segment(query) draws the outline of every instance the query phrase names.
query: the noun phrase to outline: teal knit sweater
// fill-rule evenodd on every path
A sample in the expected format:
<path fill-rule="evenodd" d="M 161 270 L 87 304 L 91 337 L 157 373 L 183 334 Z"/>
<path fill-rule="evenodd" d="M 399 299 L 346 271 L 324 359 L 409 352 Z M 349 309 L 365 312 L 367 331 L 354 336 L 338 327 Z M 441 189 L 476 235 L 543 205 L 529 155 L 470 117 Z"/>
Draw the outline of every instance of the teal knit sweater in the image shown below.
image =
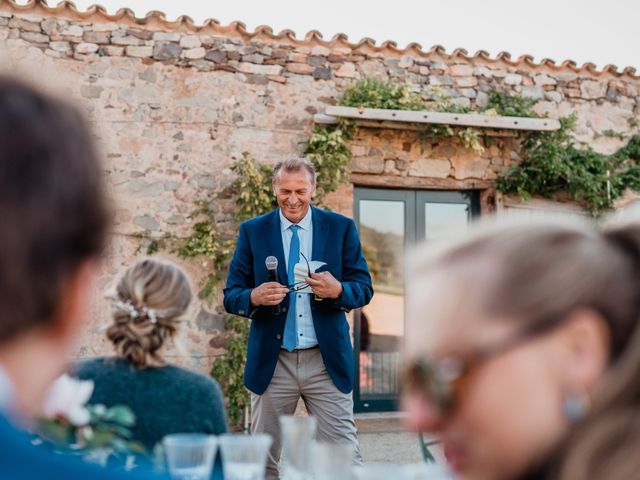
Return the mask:
<path fill-rule="evenodd" d="M 135 368 L 130 362 L 122 359 L 97 357 L 79 362 L 74 366 L 73 375 L 84 380 L 93 380 L 95 385 L 89 404 L 103 404 L 108 407 L 116 405 L 125 405 L 131 408 L 136 417 L 136 424 L 133 430 L 133 439 L 142 442 L 150 452 L 156 443 L 161 441 L 164 436 L 173 433 L 198 433 L 219 434 L 227 431 L 223 398 L 219 386 L 212 378 L 173 366 L 142 369 Z"/>

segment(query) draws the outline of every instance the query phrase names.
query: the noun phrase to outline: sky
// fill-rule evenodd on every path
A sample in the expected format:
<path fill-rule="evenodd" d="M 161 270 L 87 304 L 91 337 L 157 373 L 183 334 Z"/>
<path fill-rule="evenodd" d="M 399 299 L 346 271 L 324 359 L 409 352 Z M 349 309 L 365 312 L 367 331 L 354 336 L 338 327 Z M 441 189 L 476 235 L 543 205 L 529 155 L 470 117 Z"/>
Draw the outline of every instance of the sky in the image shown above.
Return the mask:
<path fill-rule="evenodd" d="M 400 48 L 417 41 L 425 49 L 437 44 L 444 46 L 449 53 L 456 48 L 464 48 L 472 54 L 482 49 L 494 56 L 501 51 L 509 51 L 514 59 L 523 54 L 533 55 L 537 61 L 547 57 L 559 62 L 570 58 L 580 65 L 586 62 L 595 63 L 599 69 L 610 63 L 619 67 L 634 66 L 640 73 L 640 50 L 638 39 L 640 12 L 640 0 L 396 0 L 390 1 L 364 0 L 228 0 L 224 1 L 188 0 L 76 0 L 76 5 L 83 10 L 95 3 L 100 3 L 112 14 L 122 7 L 130 7 L 140 18 L 152 9 L 164 11 L 168 19 L 173 20 L 182 14 L 189 15 L 199 24 L 208 18 L 215 18 L 225 25 L 235 20 L 245 23 L 251 31 L 258 25 L 270 25 L 276 33 L 288 27 L 301 39 L 310 30 L 319 30 L 326 40 L 340 32 L 346 33 L 353 43 L 367 36 L 379 43 L 385 40 L 395 40 Z M 56 0 L 49 0 L 50 5 L 57 4 Z"/>

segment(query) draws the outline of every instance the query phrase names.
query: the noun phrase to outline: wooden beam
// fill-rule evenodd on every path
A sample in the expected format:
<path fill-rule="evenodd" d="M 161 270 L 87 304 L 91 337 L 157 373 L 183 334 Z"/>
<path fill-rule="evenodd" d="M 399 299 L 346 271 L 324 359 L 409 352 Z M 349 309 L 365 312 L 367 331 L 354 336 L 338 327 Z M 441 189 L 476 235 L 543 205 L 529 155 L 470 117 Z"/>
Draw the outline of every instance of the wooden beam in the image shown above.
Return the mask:
<path fill-rule="evenodd" d="M 511 194 L 512 195 L 503 195 L 503 204 L 504 208 L 556 212 L 580 215 L 587 217 L 591 216 L 589 212 L 575 203 L 564 201 L 556 201 L 544 198 L 533 198 L 526 201 L 522 200 L 519 196 Z"/>
<path fill-rule="evenodd" d="M 413 123 L 440 124 L 513 130 L 546 131 L 557 130 L 561 127 L 558 120 L 546 118 L 532 118 L 497 116 L 474 114 L 465 114 L 424 111 L 413 111 L 378 109 L 346 107 L 338 106 L 327 106 L 324 114 L 318 114 L 314 117 L 317 123 L 335 123 L 338 118 L 348 118 L 360 120 Z"/>
<path fill-rule="evenodd" d="M 350 177 L 352 182 L 355 186 L 392 188 L 413 189 L 459 190 L 481 189 L 485 189 L 493 187 L 494 183 L 490 181 L 478 179 L 470 179 L 460 180 L 452 178 L 442 178 L 402 176 L 375 174 L 352 173 Z"/>
<path fill-rule="evenodd" d="M 394 121 L 372 120 L 366 120 L 358 119 L 356 120 L 358 127 L 377 129 L 389 129 L 413 131 L 419 131 L 424 128 L 414 123 L 407 123 Z M 503 130 L 492 128 L 486 128 L 482 130 L 482 135 L 493 137 L 508 137 L 513 138 L 517 137 L 518 132 L 513 130 Z M 323 114 L 315 114 L 315 123 L 322 124 L 324 125 L 337 123 L 339 117 L 334 117 Z"/>

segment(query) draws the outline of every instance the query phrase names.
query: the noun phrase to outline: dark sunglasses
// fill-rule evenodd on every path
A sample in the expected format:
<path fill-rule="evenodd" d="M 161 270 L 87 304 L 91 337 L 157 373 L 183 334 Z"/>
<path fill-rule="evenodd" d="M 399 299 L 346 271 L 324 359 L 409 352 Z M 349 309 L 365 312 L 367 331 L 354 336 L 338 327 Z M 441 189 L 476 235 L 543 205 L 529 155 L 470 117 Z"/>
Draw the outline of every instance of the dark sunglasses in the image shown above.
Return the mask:
<path fill-rule="evenodd" d="M 308 287 L 310 285 L 306 282 L 297 282 L 291 285 L 286 285 L 290 292 L 296 292 L 300 290 L 302 290 Z M 306 262 L 307 270 L 307 278 L 311 275 L 309 262 L 305 255 L 301 252 L 300 253 L 300 254 L 305 261 Z"/>
<path fill-rule="evenodd" d="M 466 382 L 477 369 L 485 362 L 511 350 L 548 332 L 557 327 L 567 315 L 550 317 L 543 321 L 536 322 L 522 329 L 515 334 L 500 342 L 490 346 L 478 349 L 468 355 L 451 355 L 433 359 L 423 358 L 418 359 L 408 366 L 404 373 L 404 389 L 409 392 L 421 392 L 443 414 L 451 413 L 459 402 Z"/>

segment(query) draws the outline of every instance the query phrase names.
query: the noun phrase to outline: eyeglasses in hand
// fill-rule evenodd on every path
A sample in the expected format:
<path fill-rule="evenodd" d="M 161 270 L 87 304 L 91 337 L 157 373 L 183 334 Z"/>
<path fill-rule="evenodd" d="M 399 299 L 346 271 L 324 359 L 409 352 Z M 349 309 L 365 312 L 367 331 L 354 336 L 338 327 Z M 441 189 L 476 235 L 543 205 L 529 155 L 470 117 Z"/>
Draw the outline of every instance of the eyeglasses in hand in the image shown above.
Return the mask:
<path fill-rule="evenodd" d="M 296 292 L 304 289 L 308 287 L 309 285 L 308 283 L 303 281 L 304 282 L 297 282 L 286 287 L 289 289 L 289 292 Z M 308 278 L 311 274 L 309 262 L 305 255 L 301 252 L 300 251 L 300 256 L 305 260 L 307 267 L 307 276 Z"/>

